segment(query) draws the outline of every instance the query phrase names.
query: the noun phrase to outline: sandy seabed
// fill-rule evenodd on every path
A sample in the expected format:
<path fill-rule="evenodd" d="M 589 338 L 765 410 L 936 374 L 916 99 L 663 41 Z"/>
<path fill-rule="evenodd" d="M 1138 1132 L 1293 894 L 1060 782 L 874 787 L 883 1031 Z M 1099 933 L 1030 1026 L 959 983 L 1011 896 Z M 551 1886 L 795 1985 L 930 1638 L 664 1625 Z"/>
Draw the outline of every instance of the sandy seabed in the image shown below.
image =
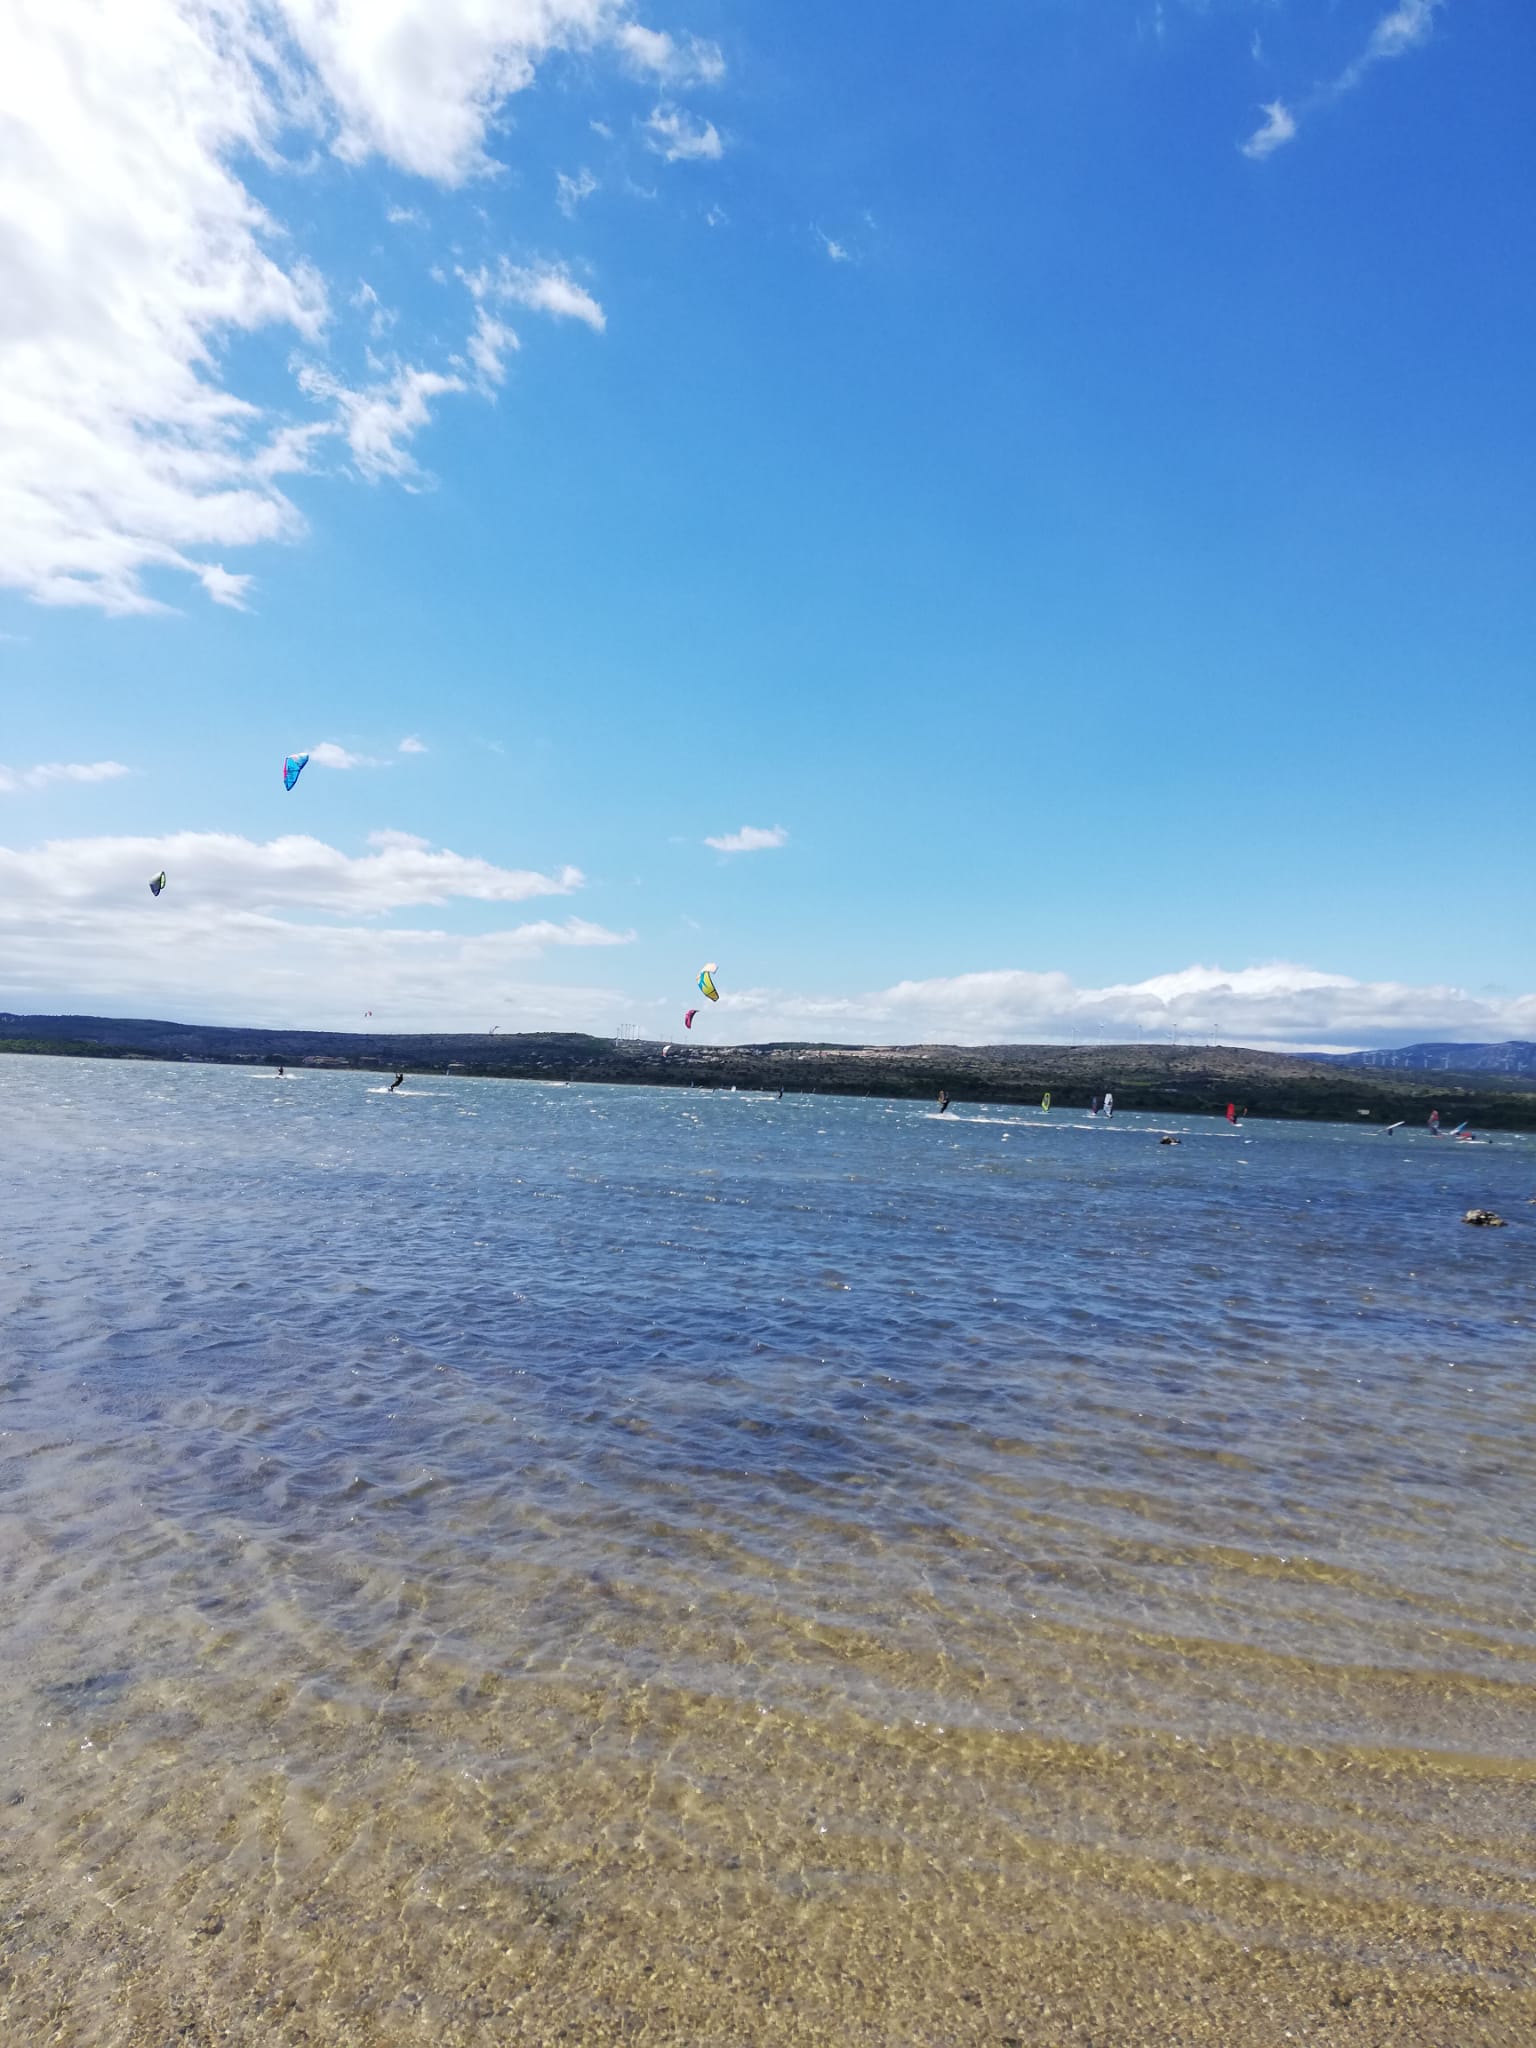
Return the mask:
<path fill-rule="evenodd" d="M 1425 1750 L 1152 1739 L 1076 1744 L 965 1727 L 882 1726 L 845 1708 L 791 1713 L 662 1684 L 615 1692 L 552 1676 L 509 1684 L 408 1648 L 300 1683 L 222 1671 L 228 1647 L 212 1642 L 206 1684 L 165 1694 L 105 1675 L 55 1687 L 49 1724 L 0 1790 L 0 2039 L 19 2048 L 298 2048 L 534 2042 L 1162 2044 L 1299 2042 L 1451 2048 L 1536 2041 L 1529 1864 L 1536 1771 Z M 1379 1724 L 1421 1708 L 1396 1689 Z M 648 1604 L 639 1591 L 621 1604 L 642 1624 Z M 972 1673 L 972 1706 L 999 1681 Z"/>

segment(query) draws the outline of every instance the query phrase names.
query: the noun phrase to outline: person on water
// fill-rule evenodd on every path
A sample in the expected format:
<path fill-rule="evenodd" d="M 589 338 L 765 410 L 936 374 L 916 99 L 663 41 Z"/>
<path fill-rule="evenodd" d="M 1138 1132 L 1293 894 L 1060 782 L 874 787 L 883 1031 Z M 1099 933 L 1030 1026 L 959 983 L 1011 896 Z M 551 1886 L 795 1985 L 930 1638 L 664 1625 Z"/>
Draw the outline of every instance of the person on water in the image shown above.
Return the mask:
<path fill-rule="evenodd" d="M 1099 1113 L 1100 1099 L 1097 1095 L 1093 1095 L 1091 1102 L 1090 1114 L 1096 1117 Z"/>
<path fill-rule="evenodd" d="M 386 1092 L 393 1092 L 403 1084 L 404 1077 L 403 1072 L 397 1072 L 394 1080 Z"/>
<path fill-rule="evenodd" d="M 941 1088 L 938 1098 L 939 1110 L 940 1115 L 946 1113 L 950 1106 L 949 1098 L 945 1089 Z"/>
<path fill-rule="evenodd" d="M 1112 1117 L 1113 1113 L 1114 1098 L 1112 1092 L 1106 1092 L 1103 1105 L 1106 1118 Z"/>
<path fill-rule="evenodd" d="M 286 1078 L 284 1065 L 280 1063 L 277 1072 L 277 1078 Z"/>

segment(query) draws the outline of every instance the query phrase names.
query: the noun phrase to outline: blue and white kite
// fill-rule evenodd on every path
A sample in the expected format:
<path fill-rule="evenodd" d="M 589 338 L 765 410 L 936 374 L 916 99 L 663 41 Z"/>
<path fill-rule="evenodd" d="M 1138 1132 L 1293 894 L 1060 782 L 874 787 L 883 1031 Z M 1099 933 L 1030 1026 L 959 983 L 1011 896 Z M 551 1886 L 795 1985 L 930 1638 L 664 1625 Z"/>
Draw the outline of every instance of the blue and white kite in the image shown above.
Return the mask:
<path fill-rule="evenodd" d="M 283 778 L 285 789 L 291 792 L 310 757 L 307 753 L 296 757 L 290 756 L 285 758 Z"/>

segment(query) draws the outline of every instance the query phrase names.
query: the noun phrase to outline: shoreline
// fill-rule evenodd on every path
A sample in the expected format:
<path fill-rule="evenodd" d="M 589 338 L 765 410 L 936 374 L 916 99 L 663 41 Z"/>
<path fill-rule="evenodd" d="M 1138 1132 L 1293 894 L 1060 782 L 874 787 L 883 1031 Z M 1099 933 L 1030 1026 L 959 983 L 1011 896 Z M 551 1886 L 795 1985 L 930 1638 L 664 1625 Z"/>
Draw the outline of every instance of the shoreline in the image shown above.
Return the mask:
<path fill-rule="evenodd" d="M 1354 1067 L 1310 1057 L 1233 1047 L 1132 1044 L 1069 1046 L 851 1046 L 785 1041 L 726 1047 L 659 1041 L 615 1041 L 579 1033 L 438 1034 L 352 1033 L 183 1024 L 151 1020 L 0 1014 L 0 1054 L 242 1066 L 282 1065 L 308 1070 L 450 1075 L 454 1077 L 757 1091 L 911 1100 L 936 1099 L 941 1089 L 961 1102 L 1032 1107 L 1048 1090 L 1059 1109 L 1082 1109 L 1109 1088 L 1123 1111 L 1223 1116 L 1230 1100 L 1252 1117 L 1376 1125 L 1399 1121 L 1423 1124 L 1435 1108 L 1447 1126 L 1466 1121 L 1486 1129 L 1536 1130 L 1536 1083 L 1522 1077 Z"/>

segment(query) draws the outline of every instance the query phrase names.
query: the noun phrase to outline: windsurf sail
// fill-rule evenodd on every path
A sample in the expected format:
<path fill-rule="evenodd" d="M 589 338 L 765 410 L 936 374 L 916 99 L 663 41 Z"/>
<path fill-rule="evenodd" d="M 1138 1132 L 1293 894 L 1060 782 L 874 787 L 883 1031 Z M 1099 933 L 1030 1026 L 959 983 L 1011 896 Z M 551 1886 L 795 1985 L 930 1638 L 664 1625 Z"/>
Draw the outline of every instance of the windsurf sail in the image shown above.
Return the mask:
<path fill-rule="evenodd" d="M 1051 1093 L 1048 1091 L 1044 1093 L 1041 1104 L 1041 1111 L 1048 1113 L 1051 1107 Z"/>
<path fill-rule="evenodd" d="M 1103 1107 L 1106 1118 L 1110 1118 L 1113 1114 L 1114 1098 L 1112 1092 L 1106 1092 Z"/>
<path fill-rule="evenodd" d="M 1229 1102 L 1226 1109 L 1226 1120 L 1231 1124 L 1235 1125 L 1237 1121 L 1237 1113 L 1235 1103 Z"/>

